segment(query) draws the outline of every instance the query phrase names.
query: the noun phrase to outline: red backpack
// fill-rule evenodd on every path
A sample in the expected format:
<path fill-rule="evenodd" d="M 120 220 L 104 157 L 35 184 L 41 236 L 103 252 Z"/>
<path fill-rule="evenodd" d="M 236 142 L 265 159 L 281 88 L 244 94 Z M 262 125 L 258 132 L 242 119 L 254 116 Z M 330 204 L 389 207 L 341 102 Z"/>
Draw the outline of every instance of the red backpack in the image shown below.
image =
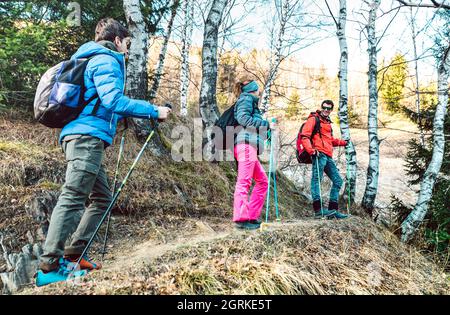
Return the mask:
<path fill-rule="evenodd" d="M 306 164 L 312 164 L 312 159 L 311 157 L 304 147 L 301 140 L 302 140 L 302 130 L 306 122 L 304 122 L 300 128 L 300 129 L 297 136 L 296 147 L 296 156 L 299 163 Z M 315 119 L 315 125 L 312 133 L 310 138 L 312 142 L 313 137 L 318 133 L 320 134 L 320 119 L 316 113 L 311 113 L 314 115 Z"/>

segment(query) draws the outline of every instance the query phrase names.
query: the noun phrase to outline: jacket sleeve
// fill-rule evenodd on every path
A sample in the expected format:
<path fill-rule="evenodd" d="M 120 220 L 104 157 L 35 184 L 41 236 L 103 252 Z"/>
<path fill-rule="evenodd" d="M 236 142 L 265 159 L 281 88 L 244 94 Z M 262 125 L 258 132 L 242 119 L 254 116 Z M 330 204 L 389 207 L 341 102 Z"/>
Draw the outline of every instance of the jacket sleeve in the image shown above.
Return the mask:
<path fill-rule="evenodd" d="M 115 113 L 125 117 L 132 117 L 148 119 L 153 118 L 158 118 L 158 112 L 155 106 L 146 101 L 131 99 L 123 94 L 123 88 L 124 82 L 119 63 L 112 56 L 101 56 L 93 66 L 91 71 L 94 83 L 102 105 Z"/>
<path fill-rule="evenodd" d="M 315 126 L 316 121 L 316 117 L 310 117 L 306 122 L 303 127 L 301 135 L 300 134 L 301 138 L 302 144 L 306 151 L 311 155 L 314 153 L 314 148 L 312 142 L 311 136 Z"/>
<path fill-rule="evenodd" d="M 252 115 L 253 111 L 253 101 L 251 96 L 246 96 L 239 98 L 235 106 L 235 117 L 237 121 L 241 126 L 248 127 L 253 127 L 257 128 L 264 127 L 268 127 L 269 125 L 268 121 L 256 116 Z"/>
<path fill-rule="evenodd" d="M 339 139 L 333 138 L 332 143 L 332 144 L 334 147 L 341 146 L 345 146 L 347 145 L 347 141 Z"/>

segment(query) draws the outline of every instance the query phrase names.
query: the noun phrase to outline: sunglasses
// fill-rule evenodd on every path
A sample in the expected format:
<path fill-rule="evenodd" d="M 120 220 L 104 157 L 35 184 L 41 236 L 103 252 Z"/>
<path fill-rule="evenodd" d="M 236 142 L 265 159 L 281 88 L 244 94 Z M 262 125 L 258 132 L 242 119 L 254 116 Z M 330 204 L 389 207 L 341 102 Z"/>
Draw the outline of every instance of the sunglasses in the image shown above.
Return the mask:
<path fill-rule="evenodd" d="M 332 111 L 333 107 L 331 107 L 323 106 L 322 109 L 328 111 Z"/>

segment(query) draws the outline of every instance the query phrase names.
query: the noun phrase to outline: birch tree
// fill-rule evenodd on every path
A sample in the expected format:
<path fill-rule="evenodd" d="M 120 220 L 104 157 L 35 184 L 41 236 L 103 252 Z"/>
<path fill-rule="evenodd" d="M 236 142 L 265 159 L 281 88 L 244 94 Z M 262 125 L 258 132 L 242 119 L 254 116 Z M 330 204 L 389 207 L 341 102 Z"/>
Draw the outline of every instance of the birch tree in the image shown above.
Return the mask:
<path fill-rule="evenodd" d="M 207 160 L 211 159 L 212 151 L 212 139 L 211 128 L 217 120 L 219 116 L 216 97 L 217 75 L 217 60 L 218 38 L 218 33 L 222 18 L 223 12 L 227 4 L 228 0 L 213 0 L 208 16 L 205 22 L 202 55 L 202 77 L 199 104 L 199 109 L 206 132 L 206 138 L 207 144 L 205 150 Z"/>
<path fill-rule="evenodd" d="M 141 9 L 139 0 L 123 0 L 123 6 L 129 31 L 131 35 L 131 45 L 129 51 L 129 56 L 127 66 L 127 78 L 126 87 L 127 95 L 133 98 L 142 99 L 146 99 L 147 95 L 147 74 L 147 58 L 148 52 L 147 43 L 148 35 Z M 136 118 L 132 120 L 135 124 L 135 132 L 139 137 L 146 136 L 150 127 L 150 124 L 148 120 Z"/>
<path fill-rule="evenodd" d="M 183 15 L 182 38 L 181 64 L 180 83 L 180 112 L 181 116 L 187 116 L 188 86 L 189 88 L 189 55 L 191 44 L 192 35 L 194 19 L 194 7 L 192 1 L 185 0 L 183 4 Z"/>
<path fill-rule="evenodd" d="M 446 10 L 443 15 L 446 21 L 443 27 L 437 29 L 444 32 L 441 36 L 441 50 L 438 67 L 438 102 L 435 113 L 433 127 L 433 146 L 432 159 L 426 170 L 421 182 L 419 195 L 414 209 L 402 223 L 402 241 L 407 242 L 412 238 L 427 214 L 430 201 L 432 197 L 436 181 L 441 169 L 443 161 L 445 145 L 444 124 L 447 112 L 449 93 L 448 83 L 450 68 L 449 62 L 450 44 L 449 24 L 450 16 L 450 7 L 442 2 L 432 1 L 432 5 L 422 3 L 416 4 L 399 0 L 397 1 L 406 6 L 425 7 L 432 7 Z"/>
<path fill-rule="evenodd" d="M 420 186 L 420 191 L 417 202 L 413 210 L 401 225 L 402 229 L 402 241 L 406 242 L 411 239 L 417 229 L 423 221 L 428 211 L 428 205 L 433 194 L 433 189 L 442 165 L 445 145 L 444 124 L 447 111 L 449 92 L 448 84 L 449 74 L 449 56 L 450 46 L 447 46 L 442 55 L 438 70 L 438 103 L 434 119 L 433 130 L 433 149 L 432 158 L 425 173 Z"/>
<path fill-rule="evenodd" d="M 179 4 L 180 0 L 174 0 L 174 1 L 171 7 L 171 15 L 168 22 L 167 29 L 163 37 L 163 42 L 158 59 L 158 63 L 155 71 L 152 86 L 149 93 L 149 97 L 151 100 L 155 98 L 159 87 L 161 77 L 163 72 L 164 66 L 168 45 L 172 31 L 173 25 Z"/>
<path fill-rule="evenodd" d="M 422 223 L 428 211 L 429 203 L 432 197 L 435 184 L 442 165 L 444 153 L 445 145 L 444 124 L 447 112 L 448 100 L 449 61 L 450 39 L 448 32 L 448 22 L 443 29 L 445 33 L 444 38 L 445 44 L 442 50 L 441 57 L 438 68 L 438 103 L 435 114 L 433 126 L 433 151 L 431 161 L 427 168 L 420 186 L 420 190 L 417 202 L 413 210 L 403 222 L 401 226 L 402 230 L 402 241 L 405 242 L 409 241 Z M 427 8 L 446 9 L 446 18 L 449 18 L 450 5 L 446 5 L 445 3 L 431 0 L 432 3 L 414 3 L 406 1 L 396 0 L 404 6 Z"/>
<path fill-rule="evenodd" d="M 379 164 L 379 149 L 378 128 L 378 102 L 377 79 L 377 46 L 376 29 L 375 25 L 377 16 L 377 11 L 380 5 L 380 0 L 372 0 L 369 4 L 370 8 L 369 13 L 369 19 L 366 27 L 368 42 L 369 66 L 368 76 L 369 96 L 368 126 L 369 148 L 369 162 L 367 172 L 367 178 L 365 192 L 362 201 L 362 206 L 371 216 L 373 211 L 378 188 Z"/>
<path fill-rule="evenodd" d="M 326 3 L 330 13 L 333 18 L 336 25 L 340 49 L 340 60 L 338 77 L 340 86 L 339 111 L 339 118 L 341 134 L 344 139 L 350 139 L 350 133 L 348 115 L 348 61 L 349 55 L 346 34 L 347 8 L 347 0 L 339 0 L 339 19 L 336 20 L 326 0 Z M 357 168 L 356 151 L 352 142 L 349 142 L 346 148 L 347 166 L 347 182 L 346 182 L 343 196 L 347 203 L 351 204 L 354 203 L 356 190 L 356 182 Z M 349 195 L 345 192 L 350 191 Z"/>
<path fill-rule="evenodd" d="M 126 88 L 127 92 L 131 97 L 144 99 L 147 95 L 147 69 L 146 65 L 148 49 L 147 48 L 147 41 L 148 35 L 142 13 L 141 14 L 140 1 L 138 0 L 124 0 L 123 4 L 129 31 L 131 35 L 131 45 L 129 51 L 129 56 L 127 64 L 127 77 Z"/>

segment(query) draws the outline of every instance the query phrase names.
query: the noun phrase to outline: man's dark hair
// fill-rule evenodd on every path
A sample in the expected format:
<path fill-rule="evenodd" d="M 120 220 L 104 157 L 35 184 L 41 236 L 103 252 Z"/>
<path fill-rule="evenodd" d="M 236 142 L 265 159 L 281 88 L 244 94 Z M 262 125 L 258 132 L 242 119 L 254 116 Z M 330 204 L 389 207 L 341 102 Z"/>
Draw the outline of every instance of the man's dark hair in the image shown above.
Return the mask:
<path fill-rule="evenodd" d="M 129 31 L 121 24 L 117 21 L 111 18 L 105 18 L 100 20 L 97 24 L 95 31 L 95 43 L 104 40 L 113 42 L 117 36 L 122 40 L 127 37 L 131 37 Z"/>
<path fill-rule="evenodd" d="M 324 100 L 321 105 L 322 108 L 324 104 L 327 104 L 332 106 L 332 108 L 334 108 L 334 104 L 333 101 L 329 100 Z"/>

